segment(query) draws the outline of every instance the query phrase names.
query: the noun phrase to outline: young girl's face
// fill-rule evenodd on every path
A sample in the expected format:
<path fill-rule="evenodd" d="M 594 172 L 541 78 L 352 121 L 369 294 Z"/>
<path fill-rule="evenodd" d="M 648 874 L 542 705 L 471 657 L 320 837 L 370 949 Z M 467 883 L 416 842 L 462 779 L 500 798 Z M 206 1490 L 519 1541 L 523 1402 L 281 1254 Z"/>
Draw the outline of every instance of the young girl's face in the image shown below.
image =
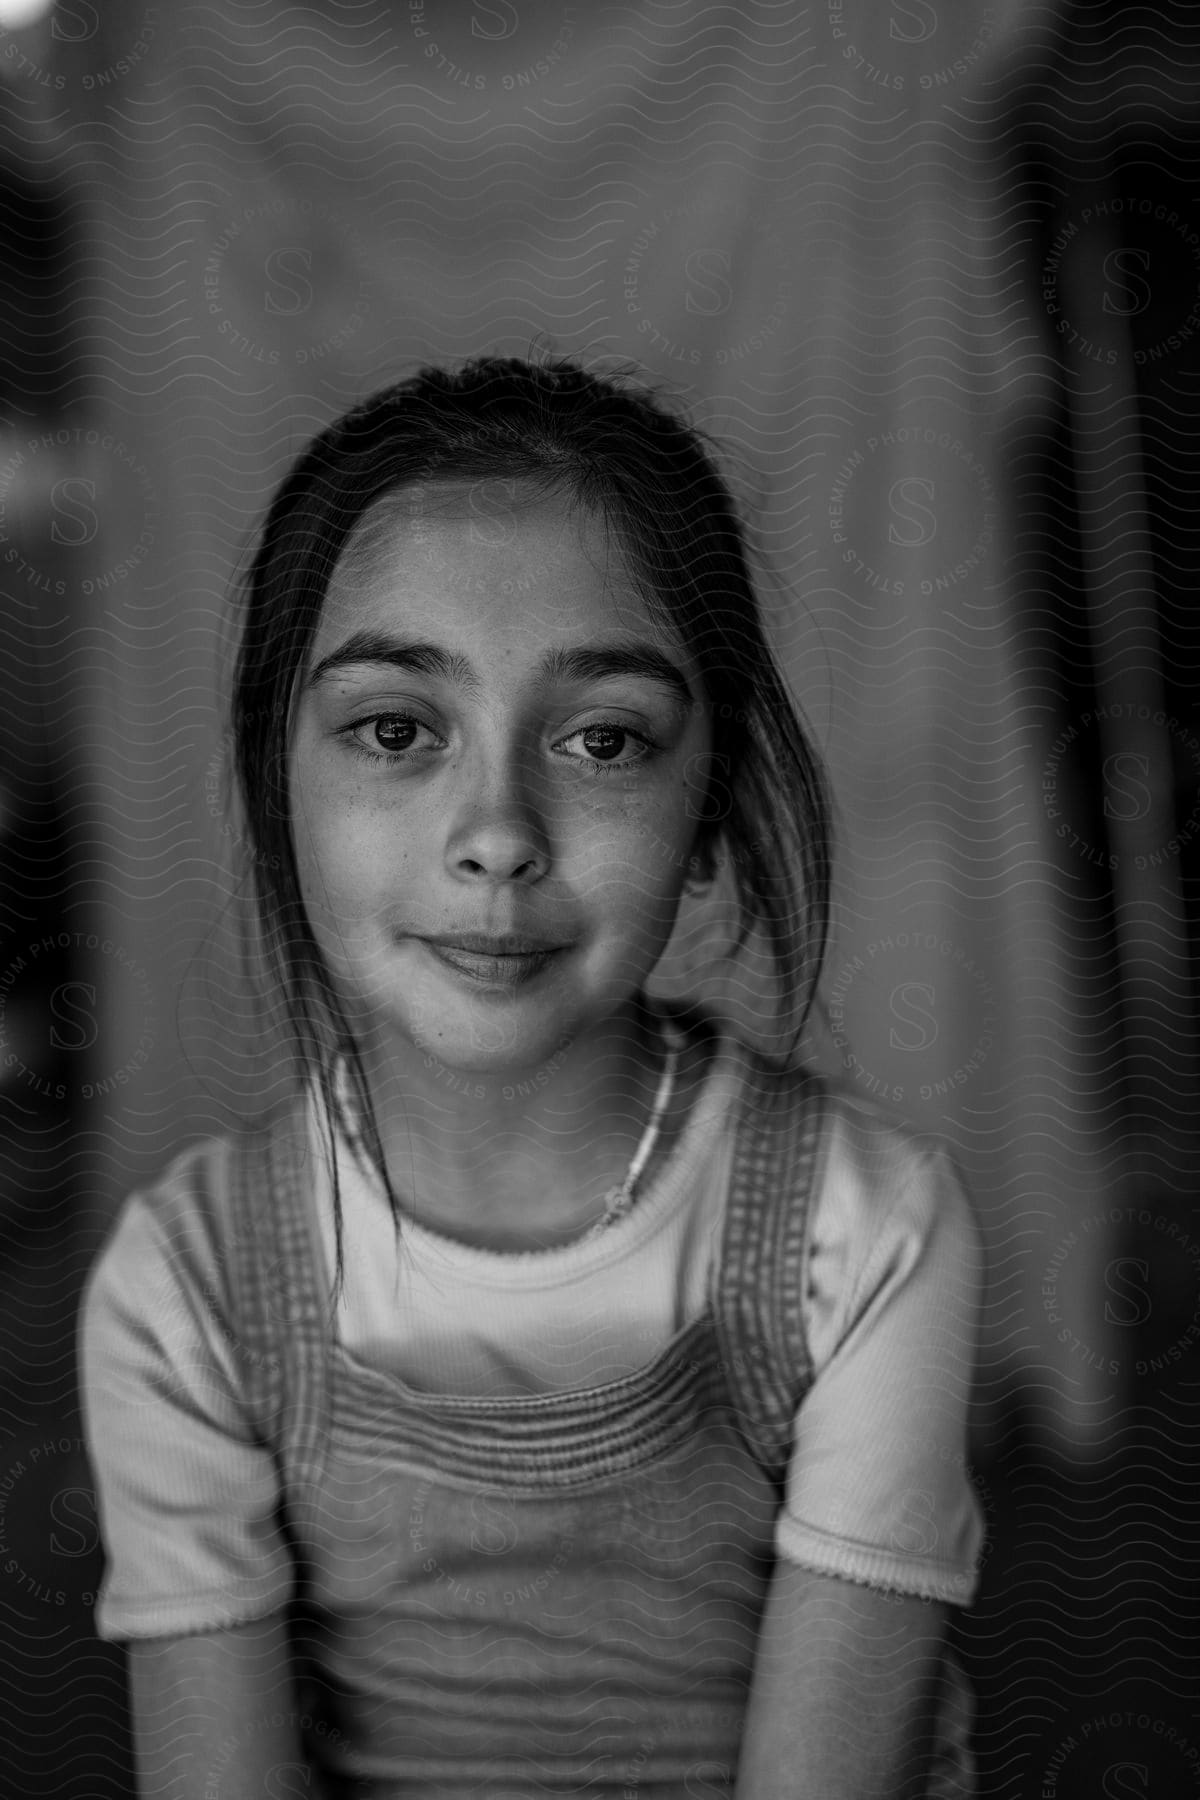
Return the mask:
<path fill-rule="evenodd" d="M 702 687 L 686 646 L 656 630 L 594 514 L 570 514 L 561 500 L 514 498 L 514 484 L 480 484 L 395 494 L 376 507 L 336 567 L 301 687 L 289 766 L 292 821 L 303 898 L 313 932 L 356 1029 L 383 1046 L 432 1048 L 449 1065 L 480 1070 L 534 1066 L 600 1022 L 643 986 L 669 939 L 699 822 L 706 815 L 710 735 Z M 482 950 L 429 941 L 472 937 L 501 940 Z"/>

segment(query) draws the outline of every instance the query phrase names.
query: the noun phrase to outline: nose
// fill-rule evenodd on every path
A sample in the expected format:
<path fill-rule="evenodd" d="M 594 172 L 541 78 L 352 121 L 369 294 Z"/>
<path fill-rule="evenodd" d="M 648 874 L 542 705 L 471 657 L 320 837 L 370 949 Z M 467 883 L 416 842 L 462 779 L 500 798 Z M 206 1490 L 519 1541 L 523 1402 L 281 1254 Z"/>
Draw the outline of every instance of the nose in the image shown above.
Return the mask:
<path fill-rule="evenodd" d="M 467 774 L 460 800 L 461 809 L 448 834 L 446 849 L 447 870 L 458 880 L 476 883 L 520 882 L 529 884 L 543 877 L 551 864 L 548 832 L 532 791 L 531 773 L 520 755 L 515 752 L 503 756 L 481 757 L 473 774 Z"/>

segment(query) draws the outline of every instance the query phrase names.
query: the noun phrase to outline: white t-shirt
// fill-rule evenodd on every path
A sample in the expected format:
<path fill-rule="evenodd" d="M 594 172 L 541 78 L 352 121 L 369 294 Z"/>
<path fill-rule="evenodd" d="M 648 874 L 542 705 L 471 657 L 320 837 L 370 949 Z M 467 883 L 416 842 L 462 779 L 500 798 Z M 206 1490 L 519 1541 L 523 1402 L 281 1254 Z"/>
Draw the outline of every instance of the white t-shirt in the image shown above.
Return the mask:
<path fill-rule="evenodd" d="M 800 1406 L 775 1548 L 781 1556 L 814 1569 L 962 1605 L 973 1600 L 986 1527 L 966 1461 L 966 1414 L 982 1280 L 982 1242 L 945 1148 L 900 1126 L 841 1085 L 808 1216 L 804 1318 L 815 1379 Z M 280 1491 L 273 1456 L 255 1442 L 240 1396 L 221 1237 L 230 1141 L 210 1138 L 184 1151 L 154 1185 L 128 1198 L 88 1279 L 78 1328 L 84 1420 L 108 1565 L 96 1609 L 96 1631 L 106 1641 L 200 1632 L 267 1615 L 292 1598 L 293 1570 L 274 1517 Z M 710 1260 L 718 1246 L 732 1159 L 731 1103 L 737 1090 L 739 1045 L 723 1038 L 676 1147 L 628 1216 L 595 1238 L 520 1254 L 479 1250 L 403 1219 L 399 1258 L 384 1190 L 344 1143 L 338 1147 L 346 1282 L 335 1329 L 350 1358 L 427 1392 L 505 1395 L 598 1385 L 639 1368 L 704 1309 Z M 314 1104 L 311 1205 L 325 1251 L 327 1293 L 335 1266 L 332 1200 Z"/>

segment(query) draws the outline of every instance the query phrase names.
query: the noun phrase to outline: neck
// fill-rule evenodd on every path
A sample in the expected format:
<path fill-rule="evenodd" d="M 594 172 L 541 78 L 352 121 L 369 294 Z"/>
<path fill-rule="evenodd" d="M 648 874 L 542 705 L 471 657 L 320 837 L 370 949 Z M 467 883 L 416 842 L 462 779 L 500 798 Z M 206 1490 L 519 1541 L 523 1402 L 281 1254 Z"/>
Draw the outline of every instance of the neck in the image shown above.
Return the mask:
<path fill-rule="evenodd" d="M 364 1063 L 390 1180 L 404 1210 L 423 1224 L 481 1246 L 502 1249 L 549 1247 L 579 1234 L 602 1211 L 606 1190 L 623 1179 L 645 1131 L 663 1070 L 666 1041 L 653 1009 L 637 996 L 596 1028 L 581 1033 L 535 1066 L 510 1066 L 501 1074 L 452 1071 L 434 1055 L 406 1042 L 397 1054 L 384 1056 L 378 1043 L 364 1051 Z M 642 1192 L 676 1140 L 701 1073 L 698 1045 L 688 1042 L 679 1055 L 673 1093 L 637 1191 Z"/>

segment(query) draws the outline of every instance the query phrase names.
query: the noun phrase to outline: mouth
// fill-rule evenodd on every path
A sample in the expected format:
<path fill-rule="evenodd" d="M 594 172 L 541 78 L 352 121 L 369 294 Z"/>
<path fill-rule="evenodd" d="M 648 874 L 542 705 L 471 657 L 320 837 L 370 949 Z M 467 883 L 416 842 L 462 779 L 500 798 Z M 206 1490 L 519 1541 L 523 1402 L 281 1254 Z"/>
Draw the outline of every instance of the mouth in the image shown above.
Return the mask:
<path fill-rule="evenodd" d="M 495 988 L 513 989 L 536 977 L 569 947 L 539 943 L 528 939 L 467 936 L 453 939 L 425 938 L 418 940 L 439 962 L 475 984 Z M 480 950 L 471 946 L 491 944 L 529 944 L 531 948 L 495 950 L 491 948 Z"/>
<path fill-rule="evenodd" d="M 566 948 L 564 943 L 515 933 L 501 934 L 459 933 L 455 934 L 430 934 L 423 937 L 422 941 L 437 947 L 488 957 L 539 955 Z"/>

